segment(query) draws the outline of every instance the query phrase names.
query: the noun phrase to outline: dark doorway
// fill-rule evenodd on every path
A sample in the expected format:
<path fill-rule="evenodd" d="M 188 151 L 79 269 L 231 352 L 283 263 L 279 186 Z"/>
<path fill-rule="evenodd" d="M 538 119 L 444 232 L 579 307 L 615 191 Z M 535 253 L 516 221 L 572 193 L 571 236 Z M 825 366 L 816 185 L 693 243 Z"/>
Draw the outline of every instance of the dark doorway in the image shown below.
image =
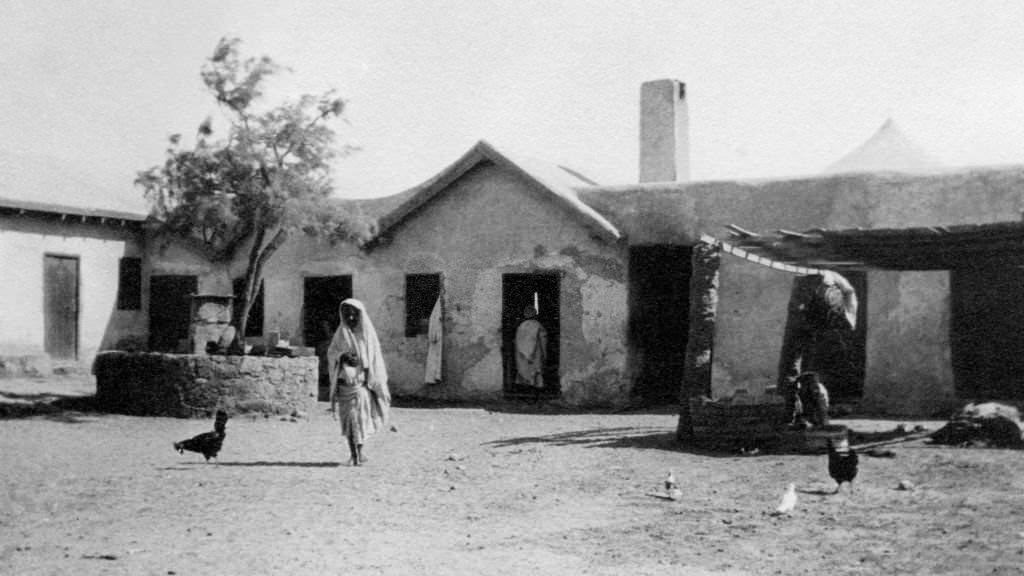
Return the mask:
<path fill-rule="evenodd" d="M 1024 272 L 1021 268 L 987 269 L 951 270 L 951 348 L 954 379 L 958 396 L 969 399 L 1012 400 L 1024 400 L 1024 386 L 1020 377 L 1024 372 L 1024 329 L 1024 301 L 1021 296 L 1024 285 Z"/>
<path fill-rule="evenodd" d="M 329 377 L 327 373 L 326 354 L 328 346 L 340 320 L 339 313 L 340 302 L 352 297 L 352 277 L 348 275 L 304 277 L 303 310 L 303 335 L 305 346 L 315 348 L 320 359 L 318 399 L 329 400 Z"/>
<path fill-rule="evenodd" d="M 78 349 L 79 285 L 79 258 L 70 256 L 44 255 L 44 321 L 45 325 L 44 346 L 47 353 L 54 359 L 77 359 Z"/>
<path fill-rule="evenodd" d="M 538 310 L 538 319 L 547 333 L 546 360 L 543 375 L 545 386 L 542 395 L 548 397 L 558 397 L 560 390 L 559 368 L 560 361 L 560 275 L 556 272 L 503 274 L 502 281 L 502 319 L 503 387 L 506 397 L 533 397 L 534 389 L 516 384 L 515 344 L 516 330 L 524 318 L 523 311 L 530 304 Z"/>
<path fill-rule="evenodd" d="M 685 356 L 689 325 L 690 283 L 692 272 L 692 247 L 673 245 L 633 246 L 629 252 L 629 332 L 635 375 L 633 397 L 645 404 L 675 403 L 679 401 L 685 368 Z"/>
<path fill-rule="evenodd" d="M 197 292 L 198 281 L 196 276 L 186 275 L 155 275 L 150 277 L 149 322 L 149 347 L 151 351 L 164 352 L 177 352 L 180 341 L 188 339 L 191 319 L 191 296 Z"/>

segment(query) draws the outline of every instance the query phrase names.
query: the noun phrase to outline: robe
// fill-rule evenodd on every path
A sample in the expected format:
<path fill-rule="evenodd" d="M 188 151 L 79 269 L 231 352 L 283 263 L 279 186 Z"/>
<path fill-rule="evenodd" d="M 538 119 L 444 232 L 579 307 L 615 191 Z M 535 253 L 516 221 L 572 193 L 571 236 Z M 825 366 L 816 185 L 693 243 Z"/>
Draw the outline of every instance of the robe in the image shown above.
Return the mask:
<path fill-rule="evenodd" d="M 547 337 L 546 330 L 536 318 L 530 318 L 525 320 L 516 328 L 515 345 L 517 376 L 518 383 L 539 388 L 544 388 L 543 371 L 546 358 Z"/>
<path fill-rule="evenodd" d="M 363 304 L 356 299 L 346 299 L 340 304 L 353 306 L 360 311 L 360 323 L 353 331 L 342 318 L 328 349 L 328 364 L 331 383 L 339 403 L 342 431 L 346 435 L 354 431 L 359 442 L 385 424 L 388 418 L 391 399 L 388 384 L 387 371 L 377 334 Z M 339 359 L 341 354 L 352 351 L 359 359 L 355 378 L 348 378 L 343 374 Z"/>
<path fill-rule="evenodd" d="M 436 384 L 441 382 L 443 378 L 442 364 L 443 350 L 443 330 L 441 304 L 441 298 L 439 297 L 434 306 L 428 322 L 428 346 L 427 357 L 424 380 L 425 384 Z"/>

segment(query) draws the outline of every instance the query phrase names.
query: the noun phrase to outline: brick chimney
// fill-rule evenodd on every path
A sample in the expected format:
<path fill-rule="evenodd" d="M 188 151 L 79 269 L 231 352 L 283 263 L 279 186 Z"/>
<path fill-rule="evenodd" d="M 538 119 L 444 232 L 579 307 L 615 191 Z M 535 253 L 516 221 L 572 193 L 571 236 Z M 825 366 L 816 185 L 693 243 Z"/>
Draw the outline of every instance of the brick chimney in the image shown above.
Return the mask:
<path fill-rule="evenodd" d="M 644 82 L 641 87 L 640 116 L 639 182 L 688 181 L 690 176 L 689 169 L 688 107 L 686 100 L 685 84 L 672 78 Z"/>

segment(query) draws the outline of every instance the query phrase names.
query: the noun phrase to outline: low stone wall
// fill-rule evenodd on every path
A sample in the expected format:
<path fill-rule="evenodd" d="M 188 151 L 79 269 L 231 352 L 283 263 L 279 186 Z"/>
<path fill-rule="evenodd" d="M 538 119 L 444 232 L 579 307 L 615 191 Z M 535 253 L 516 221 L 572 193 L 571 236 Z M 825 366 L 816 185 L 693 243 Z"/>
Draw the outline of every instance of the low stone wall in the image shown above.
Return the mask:
<path fill-rule="evenodd" d="M 316 357 L 285 358 L 254 356 L 187 355 L 154 353 L 104 352 L 96 357 L 93 368 L 96 379 L 96 401 L 100 409 L 137 415 L 188 417 L 207 417 L 220 407 L 232 413 L 258 412 L 279 414 L 283 413 L 308 412 L 315 406 L 318 375 L 318 361 Z"/>

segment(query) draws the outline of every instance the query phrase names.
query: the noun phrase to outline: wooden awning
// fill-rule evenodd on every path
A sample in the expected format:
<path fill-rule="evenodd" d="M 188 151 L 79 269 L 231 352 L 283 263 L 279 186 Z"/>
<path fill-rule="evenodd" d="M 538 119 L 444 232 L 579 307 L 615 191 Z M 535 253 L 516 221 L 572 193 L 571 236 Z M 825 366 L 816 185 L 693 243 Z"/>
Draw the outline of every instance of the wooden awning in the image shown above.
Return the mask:
<path fill-rule="evenodd" d="M 728 225 L 729 238 L 724 240 L 734 248 L 768 261 L 795 267 L 840 269 L 945 270 L 975 267 L 1007 267 L 1024 266 L 1024 221 L 982 224 L 902 228 L 825 230 L 817 229 L 800 232 L 781 230 L 769 235 L 756 233 L 734 225 Z"/>

